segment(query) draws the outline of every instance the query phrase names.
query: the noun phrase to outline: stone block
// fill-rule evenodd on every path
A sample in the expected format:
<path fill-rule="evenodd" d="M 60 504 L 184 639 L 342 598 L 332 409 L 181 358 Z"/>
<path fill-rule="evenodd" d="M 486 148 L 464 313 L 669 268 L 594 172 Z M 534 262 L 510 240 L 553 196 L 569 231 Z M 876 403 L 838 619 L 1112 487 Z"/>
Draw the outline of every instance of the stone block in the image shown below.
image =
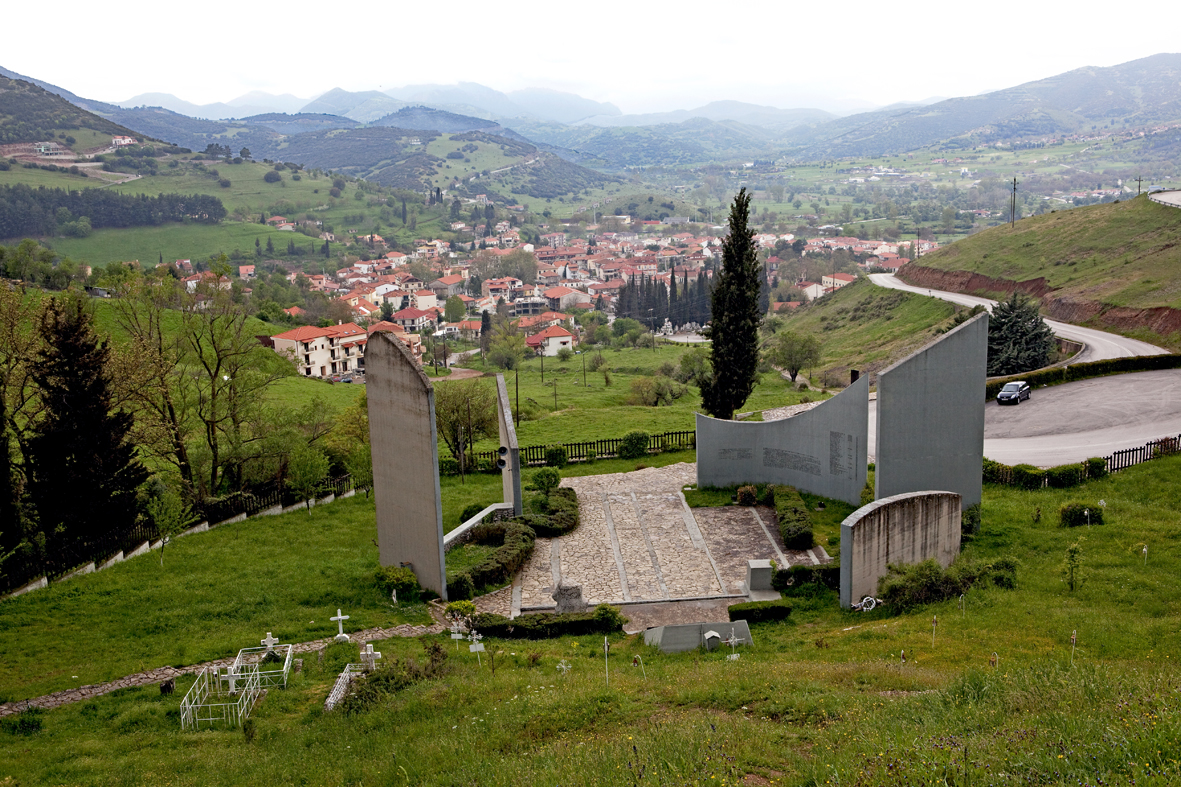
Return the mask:
<path fill-rule="evenodd" d="M 755 591 L 772 591 L 772 579 L 774 570 L 769 559 L 760 560 L 748 560 L 747 579 L 746 583 L 748 592 Z"/>
<path fill-rule="evenodd" d="M 569 613 L 582 613 L 586 611 L 587 604 L 583 597 L 581 585 L 562 576 L 552 596 L 556 603 L 556 612 L 560 614 Z"/>

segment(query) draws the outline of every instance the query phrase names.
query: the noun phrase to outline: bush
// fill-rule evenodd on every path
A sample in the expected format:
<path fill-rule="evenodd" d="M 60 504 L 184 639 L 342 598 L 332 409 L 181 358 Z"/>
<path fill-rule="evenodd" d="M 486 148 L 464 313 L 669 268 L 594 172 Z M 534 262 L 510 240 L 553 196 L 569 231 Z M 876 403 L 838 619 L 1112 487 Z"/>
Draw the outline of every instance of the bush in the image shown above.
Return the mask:
<path fill-rule="evenodd" d="M 1086 525 L 1100 525 L 1104 524 L 1102 507 L 1079 503 L 1068 503 L 1060 508 L 1060 525 L 1064 527 L 1074 527 Z"/>
<path fill-rule="evenodd" d="M 839 590 L 840 584 L 840 565 L 800 565 L 774 571 L 772 578 L 772 588 L 788 595 L 812 595 L 818 587 Z"/>
<path fill-rule="evenodd" d="M 963 510 L 961 516 L 961 536 L 962 540 L 970 540 L 979 532 L 981 524 L 981 504 L 977 503 Z"/>
<path fill-rule="evenodd" d="M 1052 488 L 1067 488 L 1080 485 L 1084 479 L 1083 465 L 1078 464 L 1053 467 L 1046 471 L 1048 486 Z"/>
<path fill-rule="evenodd" d="M 230 179 L 226 178 L 222 178 L 217 182 L 221 188 L 228 188 L 232 185 Z"/>
<path fill-rule="evenodd" d="M 764 487 L 759 497 L 759 504 L 765 506 L 774 508 L 775 502 L 775 496 L 774 485 L 769 484 Z"/>
<path fill-rule="evenodd" d="M 775 505 L 779 531 L 786 549 L 805 550 L 813 546 L 813 532 L 806 505 L 796 488 L 788 486 L 777 486 L 774 493 Z"/>
<path fill-rule="evenodd" d="M 1028 490 L 1034 490 L 1041 489 L 1044 483 L 1046 476 L 1046 472 L 1029 464 L 1019 464 L 1011 468 L 1012 476 L 1011 484 L 1019 489 Z"/>
<path fill-rule="evenodd" d="M 537 502 L 544 502 L 545 506 L 543 511 L 526 515 L 516 520 L 528 525 L 537 536 L 545 538 L 559 537 L 576 529 L 579 523 L 579 509 L 576 495 L 573 489 L 565 488 L 557 488 L 546 498 L 537 498 Z M 537 509 L 542 507 L 535 503 L 532 507 Z"/>
<path fill-rule="evenodd" d="M 792 612 L 792 607 L 786 599 L 741 603 L 730 606 L 728 611 L 730 621 L 745 620 L 750 624 L 786 620 Z"/>
<path fill-rule="evenodd" d="M 397 692 L 421 681 L 440 677 L 447 672 L 448 651 L 438 641 L 422 640 L 427 661 L 421 665 L 413 659 L 394 658 L 386 662 L 381 662 L 375 670 L 353 679 L 346 695 L 338 707 L 346 715 L 354 715 L 388 703 L 389 698 Z"/>
<path fill-rule="evenodd" d="M 1016 587 L 1017 561 L 1011 558 L 1002 558 L 992 563 L 978 564 L 961 558 L 952 563 L 947 569 L 943 569 L 936 560 L 930 559 L 917 564 L 888 566 L 888 574 L 879 580 L 878 597 L 896 612 L 901 612 L 919 605 L 934 603 L 957 597 L 977 583 L 990 584 L 1002 588 L 1011 589 Z"/>
<path fill-rule="evenodd" d="M 1108 475 L 1107 464 L 1106 458 L 1100 457 L 1094 457 L 1086 460 L 1085 464 L 1087 469 L 1087 479 L 1100 479 Z"/>
<path fill-rule="evenodd" d="M 641 431 L 631 431 L 622 438 L 618 453 L 619 458 L 624 459 L 636 459 L 646 456 L 648 452 L 649 435 Z"/>
<path fill-rule="evenodd" d="M 579 636 L 591 634 L 610 634 L 620 631 L 627 620 L 617 609 L 602 603 L 591 612 L 558 614 L 554 613 L 526 614 L 511 620 L 499 615 L 485 613 L 474 616 L 470 621 L 470 627 L 488 637 L 507 639 L 544 639 L 562 636 Z"/>
<path fill-rule="evenodd" d="M 536 536 L 534 530 L 524 523 L 514 520 L 506 524 L 503 544 L 483 561 L 469 570 L 471 581 L 479 588 L 505 584 L 528 560 L 532 553 Z"/>
<path fill-rule="evenodd" d="M 591 448 L 586 450 L 586 457 L 584 461 L 589 464 L 595 463 L 597 459 L 597 452 L 595 449 Z"/>
<path fill-rule="evenodd" d="M 469 600 L 455 600 L 447 604 L 445 608 L 445 613 L 446 617 L 452 620 L 464 620 L 469 619 L 477 613 L 475 605 Z"/>
<path fill-rule="evenodd" d="M 983 461 L 982 479 L 984 483 L 1003 485 L 1011 484 L 1012 476 L 1012 468 L 1008 466 L 986 458 Z"/>
<path fill-rule="evenodd" d="M 573 350 L 567 347 L 563 347 L 558 350 L 556 357 L 561 362 L 569 362 L 574 356 Z"/>
<path fill-rule="evenodd" d="M 264 181 L 268 183 L 275 183 L 281 181 L 282 179 L 281 175 L 276 171 L 272 170 L 267 172 L 264 176 Z"/>
<path fill-rule="evenodd" d="M 475 594 L 475 585 L 471 576 L 466 571 L 457 575 L 452 581 L 448 582 L 447 589 L 447 595 L 449 600 L 464 600 L 471 599 Z"/>
<path fill-rule="evenodd" d="M 552 490 L 559 486 L 561 479 L 557 470 L 552 466 L 539 469 L 533 474 L 533 484 L 537 490 L 548 496 Z M 560 464 L 556 461 L 552 463 L 558 466 L 565 466 L 563 449 Z M 549 451 L 547 451 L 547 462 L 550 460 Z M 555 456 L 555 461 L 559 458 Z"/>
<path fill-rule="evenodd" d="M 449 457 L 441 457 L 439 460 L 439 471 L 440 475 L 459 475 L 459 464 L 456 459 Z"/>
<path fill-rule="evenodd" d="M 545 460 L 548 467 L 553 468 L 562 468 L 566 466 L 568 462 L 567 451 L 563 445 L 548 447 L 545 452 Z"/>
<path fill-rule="evenodd" d="M 754 506 L 758 502 L 757 497 L 757 491 L 755 487 L 751 485 L 742 486 L 737 489 L 736 497 L 738 505 L 743 506 Z"/>
<path fill-rule="evenodd" d="M 486 507 L 474 502 L 464 508 L 460 516 L 460 524 L 466 522 L 485 508 Z"/>
<path fill-rule="evenodd" d="M 384 566 L 378 568 L 375 574 L 377 585 L 386 593 L 396 592 L 399 599 L 408 601 L 417 599 L 421 589 L 416 576 L 411 568 L 399 566 Z"/>

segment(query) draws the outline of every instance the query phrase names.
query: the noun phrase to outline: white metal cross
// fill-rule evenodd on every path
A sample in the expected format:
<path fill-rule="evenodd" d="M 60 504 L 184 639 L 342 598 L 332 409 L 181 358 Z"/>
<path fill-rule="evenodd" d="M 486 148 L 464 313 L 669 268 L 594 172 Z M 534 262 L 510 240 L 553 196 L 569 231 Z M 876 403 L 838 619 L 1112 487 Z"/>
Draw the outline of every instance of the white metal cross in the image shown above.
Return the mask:
<path fill-rule="evenodd" d="M 365 649 L 360 655 L 361 660 L 365 663 L 368 670 L 372 671 L 375 667 L 375 661 L 381 658 L 382 654 L 373 650 L 373 646 L 372 643 L 366 643 Z"/>
<path fill-rule="evenodd" d="M 571 665 L 563 659 L 557 666 L 557 669 L 565 675 L 572 669 Z"/>
<path fill-rule="evenodd" d="M 279 643 L 278 639 L 273 637 L 272 633 L 268 631 L 267 637 L 261 640 L 260 641 L 262 645 L 266 647 L 268 653 L 272 652 L 275 644 Z"/>
<path fill-rule="evenodd" d="M 338 622 L 338 634 L 335 639 L 338 641 L 345 641 L 348 639 L 343 630 L 343 621 L 348 620 L 350 616 L 343 615 L 340 608 L 338 608 L 337 615 L 329 618 L 332 621 Z"/>
<path fill-rule="evenodd" d="M 735 661 L 738 660 L 738 655 L 735 651 L 736 645 L 741 643 L 743 641 L 741 638 L 737 638 L 734 630 L 732 629 L 730 637 L 722 641 L 731 647 L 732 653 L 727 658 L 727 660 Z"/>

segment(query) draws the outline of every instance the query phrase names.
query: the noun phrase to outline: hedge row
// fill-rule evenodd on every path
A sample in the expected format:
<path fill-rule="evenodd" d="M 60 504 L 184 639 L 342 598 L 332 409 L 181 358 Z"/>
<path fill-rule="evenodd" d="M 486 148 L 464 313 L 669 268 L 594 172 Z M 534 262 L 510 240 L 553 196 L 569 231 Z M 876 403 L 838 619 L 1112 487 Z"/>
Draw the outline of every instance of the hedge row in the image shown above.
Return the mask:
<path fill-rule="evenodd" d="M 468 538 L 469 543 L 498 546 L 497 550 L 480 563 L 455 577 L 448 585 L 448 600 L 462 600 L 471 598 L 478 588 L 504 584 L 530 559 L 537 537 L 552 538 L 567 534 L 577 528 L 579 521 L 578 503 L 574 489 L 557 488 L 548 495 L 535 494 L 526 500 L 524 508 L 529 512 L 515 518 L 482 522 L 471 529 Z"/>
<path fill-rule="evenodd" d="M 744 620 L 751 624 L 755 623 L 786 620 L 791 614 L 793 608 L 785 599 L 750 602 L 736 604 L 729 607 L 729 617 L 730 621 Z"/>
<path fill-rule="evenodd" d="M 785 548 L 795 550 L 805 550 L 813 547 L 813 531 L 807 507 L 799 493 L 794 487 L 780 485 L 774 488 L 774 501 L 779 531 L 784 543 Z"/>
<path fill-rule="evenodd" d="M 1060 508 L 1060 524 L 1064 527 L 1076 527 L 1086 525 L 1104 525 L 1103 508 L 1083 503 L 1069 503 Z"/>
<path fill-rule="evenodd" d="M 1036 490 L 1048 486 L 1052 488 L 1067 488 L 1079 485 L 1087 480 L 1102 478 L 1108 474 L 1106 459 L 1101 457 L 1093 457 L 1082 463 L 1058 466 L 1044 470 L 1028 464 L 1009 466 L 984 458 L 982 480 L 986 483 L 1013 487 L 1026 490 Z"/>
<path fill-rule="evenodd" d="M 821 586 L 835 590 L 839 590 L 840 584 L 840 565 L 824 564 L 822 565 L 800 565 L 774 571 L 772 578 L 772 587 L 782 593 L 797 595 L 802 591 L 809 592 L 816 587 Z"/>
<path fill-rule="evenodd" d="M 1114 374 L 1133 372 L 1181 368 L 1181 354 L 1163 354 L 1165 355 L 1137 356 L 1096 361 L 1051 368 L 1019 375 L 1014 375 L 989 381 L 986 385 L 986 400 L 993 399 L 1005 383 L 1017 380 L 1023 380 L 1029 383 L 1031 387 L 1049 386 Z"/>
<path fill-rule="evenodd" d="M 513 619 L 490 613 L 477 614 L 470 619 L 469 628 L 489 637 L 508 639 L 544 639 L 562 636 L 578 636 L 592 634 L 609 634 L 620 631 L 627 620 L 618 609 L 606 604 L 600 604 L 592 612 L 558 614 L 554 613 L 526 614 Z"/>

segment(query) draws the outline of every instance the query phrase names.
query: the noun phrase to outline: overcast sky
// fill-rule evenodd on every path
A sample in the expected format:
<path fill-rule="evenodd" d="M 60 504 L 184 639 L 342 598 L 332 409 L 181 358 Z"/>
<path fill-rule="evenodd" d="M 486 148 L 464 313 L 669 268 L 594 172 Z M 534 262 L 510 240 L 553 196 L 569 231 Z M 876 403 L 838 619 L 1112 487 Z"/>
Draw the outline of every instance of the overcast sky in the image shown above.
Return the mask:
<path fill-rule="evenodd" d="M 332 88 L 388 90 L 408 84 L 478 82 L 502 91 L 546 86 L 613 103 L 628 113 L 690 108 L 715 100 L 732 99 L 783 107 L 813 106 L 837 111 L 942 96 L 971 95 L 1046 77 L 1083 66 L 1107 66 L 1178 48 L 1174 4 L 1155 0 L 1120 11 L 1114 7 L 1044 3 L 1006 4 L 852 1 L 839 4 L 744 0 L 717 3 L 559 4 L 524 0 L 504 4 L 458 0 L 443 3 L 348 0 L 312 5 L 241 0 L 231 4 L 165 4 L 112 13 L 94 5 L 50 12 L 36 3 L 10 3 L 4 15 L 5 29 L 45 32 L 5 36 L 0 65 L 96 100 L 122 101 L 146 92 L 166 92 L 195 103 L 225 101 L 252 90 L 311 97 Z"/>

